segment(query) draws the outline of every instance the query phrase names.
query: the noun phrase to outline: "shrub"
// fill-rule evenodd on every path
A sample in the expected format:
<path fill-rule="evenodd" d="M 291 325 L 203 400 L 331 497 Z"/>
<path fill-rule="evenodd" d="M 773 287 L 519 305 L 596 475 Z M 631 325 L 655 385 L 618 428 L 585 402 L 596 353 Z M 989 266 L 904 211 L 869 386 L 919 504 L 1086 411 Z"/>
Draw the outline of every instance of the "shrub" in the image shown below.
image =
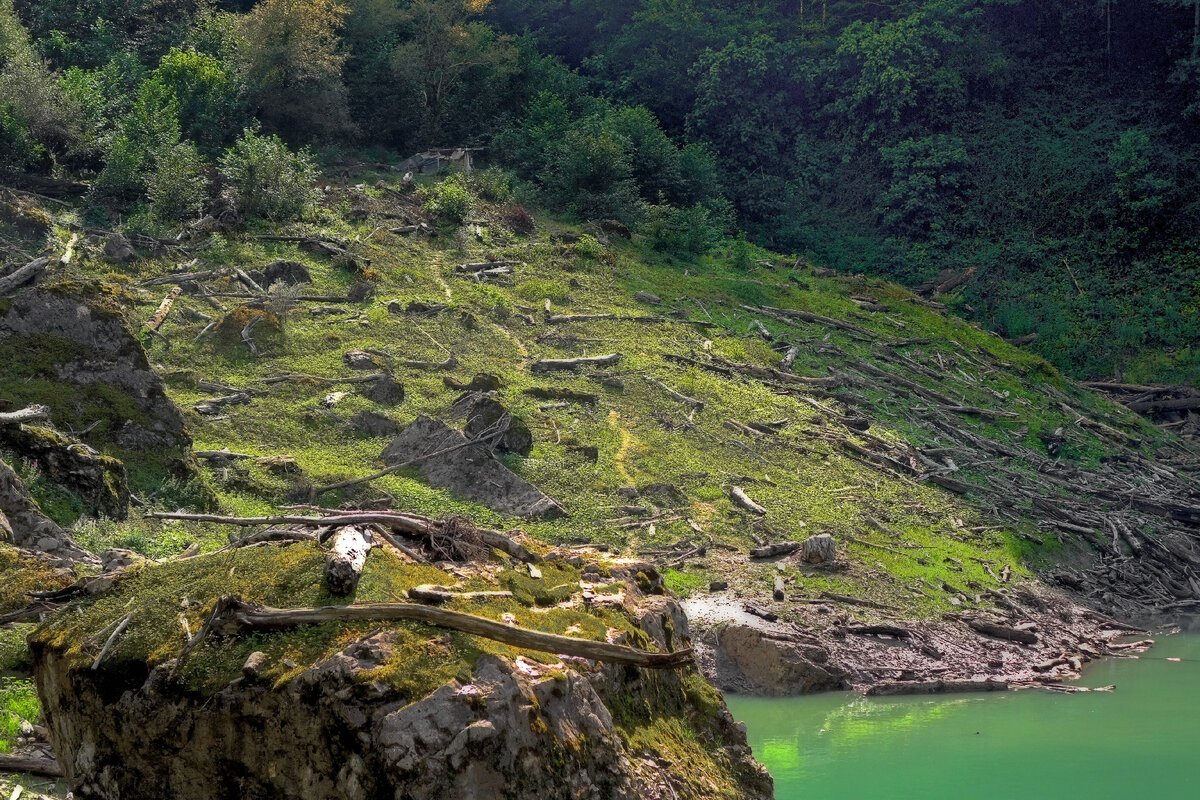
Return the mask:
<path fill-rule="evenodd" d="M 575 245 L 574 252 L 579 256 L 590 259 L 600 259 L 605 253 L 605 249 L 598 239 L 593 236 L 588 234 L 584 234 Z"/>
<path fill-rule="evenodd" d="M 248 216 L 265 217 L 275 221 L 282 221 L 301 218 L 314 207 L 317 195 L 315 185 L 318 175 L 317 169 L 311 154 L 305 149 L 296 154 L 291 152 L 284 141 L 276 135 L 262 136 L 247 128 L 241 138 L 220 158 L 220 170 L 241 210 Z"/>
<path fill-rule="evenodd" d="M 478 196 L 486 200 L 494 202 L 506 202 L 511 199 L 513 193 L 510 174 L 498 168 L 493 167 L 474 173 L 470 182 L 473 189 Z"/>
<path fill-rule="evenodd" d="M 468 189 L 465 180 L 460 173 L 424 189 L 424 207 L 429 213 L 438 218 L 457 225 L 462 223 L 470 212 L 475 199 Z"/>
<path fill-rule="evenodd" d="M 697 255 L 709 252 L 719 235 L 707 209 L 698 205 L 680 209 L 669 205 L 651 206 L 643 230 L 655 250 Z"/>
<path fill-rule="evenodd" d="M 156 156 L 157 170 L 149 177 L 147 193 L 153 215 L 162 222 L 175 222 L 195 215 L 203 208 L 206 192 L 206 182 L 203 171 L 205 163 L 196 146 L 190 142 L 182 142 L 164 149 Z"/>
<path fill-rule="evenodd" d="M 527 209 L 520 205 L 512 205 L 504 212 L 504 222 L 513 232 L 525 235 L 531 234 L 535 230 L 536 224 L 534 219 Z"/>
<path fill-rule="evenodd" d="M 46 160 L 46 151 L 32 136 L 15 109 L 9 103 L 0 103 L 0 167 L 21 171 L 42 166 Z"/>

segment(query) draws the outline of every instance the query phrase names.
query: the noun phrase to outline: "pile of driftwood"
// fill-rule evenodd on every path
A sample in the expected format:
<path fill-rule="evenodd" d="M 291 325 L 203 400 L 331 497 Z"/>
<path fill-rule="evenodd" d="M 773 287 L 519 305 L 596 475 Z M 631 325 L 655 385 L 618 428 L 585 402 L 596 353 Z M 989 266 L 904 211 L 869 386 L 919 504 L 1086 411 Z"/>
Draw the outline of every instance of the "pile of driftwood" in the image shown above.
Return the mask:
<path fill-rule="evenodd" d="M 1102 392 L 1129 410 L 1146 416 L 1157 425 L 1200 444 L 1200 388 L 1180 385 L 1143 385 L 1108 382 L 1085 382 L 1086 387 Z"/>

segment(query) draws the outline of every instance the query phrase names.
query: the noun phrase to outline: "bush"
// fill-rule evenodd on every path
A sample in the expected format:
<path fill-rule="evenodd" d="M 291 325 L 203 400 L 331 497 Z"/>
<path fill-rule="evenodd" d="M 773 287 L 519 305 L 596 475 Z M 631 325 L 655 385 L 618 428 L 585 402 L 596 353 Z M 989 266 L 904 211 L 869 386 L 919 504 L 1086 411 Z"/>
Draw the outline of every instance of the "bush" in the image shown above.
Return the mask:
<path fill-rule="evenodd" d="M 470 182 L 473 189 L 478 196 L 486 200 L 494 202 L 506 202 L 511 199 L 513 193 L 510 174 L 498 168 L 493 167 L 474 173 Z"/>
<path fill-rule="evenodd" d="M 475 199 L 468 189 L 465 180 L 461 174 L 457 174 L 431 186 L 424 190 L 424 208 L 433 216 L 456 225 L 462 223 L 470 213 Z"/>
<path fill-rule="evenodd" d="M 695 255 L 704 254 L 712 248 L 720 234 L 713 222 L 707 209 L 698 205 L 680 209 L 669 205 L 650 206 L 643 231 L 652 245 L 656 250 Z"/>
<path fill-rule="evenodd" d="M 195 215 L 202 209 L 206 194 L 206 182 L 203 171 L 205 163 L 196 146 L 190 142 L 182 142 L 165 149 L 156 156 L 157 170 L 149 177 L 147 193 L 153 215 L 159 220 L 165 222 L 176 222 Z"/>
<path fill-rule="evenodd" d="M 44 165 L 47 155 L 44 147 L 34 140 L 24 122 L 20 119 L 16 109 L 7 103 L 0 103 L 0 167 L 21 171 L 40 167 Z"/>
<path fill-rule="evenodd" d="M 536 223 L 534 219 L 527 209 L 520 205 L 512 205 L 504 212 L 504 222 L 513 232 L 525 235 L 531 234 L 536 229 Z"/>
<path fill-rule="evenodd" d="M 289 150 L 285 142 L 276 135 L 262 136 L 247 128 L 241 138 L 220 158 L 220 170 L 241 210 L 248 216 L 264 217 L 276 221 L 298 219 L 306 215 L 314 206 L 317 198 L 316 183 L 318 172 L 312 156 L 307 149 L 294 154 Z"/>

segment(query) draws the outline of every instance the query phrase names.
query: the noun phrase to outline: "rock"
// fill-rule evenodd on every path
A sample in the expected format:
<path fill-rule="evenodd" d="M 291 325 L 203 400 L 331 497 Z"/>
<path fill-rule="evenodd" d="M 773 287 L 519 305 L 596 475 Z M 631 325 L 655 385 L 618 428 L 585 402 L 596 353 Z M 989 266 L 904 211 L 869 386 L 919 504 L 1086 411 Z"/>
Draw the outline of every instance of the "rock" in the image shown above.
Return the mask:
<path fill-rule="evenodd" d="M 27 290 L 12 297 L 0 313 L 0 362 L 5 368 L 8 399 L 18 403 L 39 402 L 49 405 L 56 425 L 80 429 L 99 421 L 90 440 L 111 443 L 130 450 L 169 451 L 190 448 L 191 440 L 186 432 L 183 416 L 166 395 L 160 377 L 152 370 L 140 341 L 130 333 L 123 315 L 106 293 L 112 291 L 99 284 L 64 284 Z M 22 395 L 23 387 L 56 383 L 54 396 Z"/>
<path fill-rule="evenodd" d="M 126 237 L 118 233 L 113 233 L 107 240 L 103 250 L 105 257 L 112 261 L 123 264 L 128 263 L 136 258 L 136 253 L 132 246 Z"/>
<path fill-rule="evenodd" d="M 623 223 L 613 219 L 602 219 L 596 223 L 601 230 L 607 233 L 627 239 L 631 238 L 631 230 Z"/>
<path fill-rule="evenodd" d="M 343 356 L 343 360 L 349 368 L 358 371 L 376 371 L 380 369 L 380 365 L 376 357 L 362 350 L 354 350 L 346 352 Z"/>
<path fill-rule="evenodd" d="M 377 288 L 377 284 L 370 281 L 357 281 L 351 285 L 347 293 L 347 298 L 352 302 L 365 302 L 371 300 L 376 296 Z"/>
<path fill-rule="evenodd" d="M 489 654 L 480 655 L 471 672 L 423 696 L 409 697 L 369 674 L 406 653 L 406 640 L 386 631 L 359 640 L 279 685 L 261 678 L 268 665 L 262 652 L 254 652 L 244 664 L 242 677 L 207 695 L 190 689 L 171 677 L 173 661 L 140 671 L 112 660 L 98 669 L 41 640 L 33 645 L 36 678 L 50 729 L 50 738 L 75 797 L 91 800 L 207 800 L 236 797 L 299 800 L 361 800 L 384 797 L 411 800 L 639 800 L 705 796 L 706 781 L 719 781 L 723 796 L 735 800 L 767 800 L 773 795 L 770 775 L 752 760 L 742 732 L 721 702 L 711 711 L 688 703 L 682 671 L 647 671 L 582 664 L 546 665 Z M 688 719 L 704 738 L 676 745 L 684 751 L 677 769 L 662 769 L 664 753 L 627 747 L 610 709 L 618 704 Z M 666 608 L 647 611 L 643 619 L 655 624 L 658 639 L 669 626 L 686 647 L 686 619 Z M 690 747 L 702 752 L 709 775 L 702 778 L 683 769 Z"/>
<path fill-rule="evenodd" d="M 260 458 L 257 461 L 258 465 L 268 472 L 280 476 L 293 476 L 301 473 L 302 469 L 296 459 L 290 455 L 276 455 Z"/>
<path fill-rule="evenodd" d="M 487 445 L 471 444 L 464 434 L 433 418 L 422 415 L 407 427 L 383 452 L 381 458 L 388 467 L 409 462 L 434 453 L 441 453 L 418 462 L 415 466 L 423 477 L 432 484 L 449 490 L 457 496 L 481 504 L 498 512 L 523 517 L 556 518 L 565 514 L 560 505 L 498 461 Z"/>
<path fill-rule="evenodd" d="M 466 420 L 464 434 L 469 439 L 481 439 L 502 452 L 528 454 L 533 444 L 532 434 L 523 422 L 512 417 L 508 408 L 498 400 L 494 392 L 474 392 L 466 392 L 456 400 L 451 409 L 452 418 Z"/>
<path fill-rule="evenodd" d="M 272 284 L 281 283 L 295 285 L 311 283 L 312 279 L 310 272 L 304 265 L 298 262 L 286 260 L 276 260 L 266 265 L 263 269 L 263 280 L 259 283 L 265 288 L 269 288 Z"/>
<path fill-rule="evenodd" d="M 405 397 L 405 391 L 403 383 L 390 376 L 386 375 L 370 384 L 363 394 L 366 398 L 382 405 L 393 406 L 402 402 Z"/>
<path fill-rule="evenodd" d="M 4 461 L 0 459 L 0 540 L 21 548 L 34 549 L 51 554 L 65 562 L 97 563 L 95 557 L 75 543 L 70 534 L 44 515 L 18 476 Z"/>
<path fill-rule="evenodd" d="M 354 415 L 350 421 L 352 428 L 361 435 L 370 437 L 393 436 L 397 435 L 401 429 L 399 424 L 391 418 L 383 414 L 372 411 L 361 411 Z"/>
<path fill-rule="evenodd" d="M 657 305 L 662 302 L 660 297 L 651 293 L 640 291 L 633 294 L 634 299 L 640 302 L 650 304 Z"/>
<path fill-rule="evenodd" d="M 147 563 L 148 559 L 140 554 L 128 549 L 118 548 L 113 548 L 102 552 L 100 559 L 103 572 L 112 572 L 130 567 L 135 565 Z"/>
<path fill-rule="evenodd" d="M 728 582 L 724 581 L 714 581 L 710 583 L 709 592 L 713 593 L 727 590 L 729 586 Z"/>
<path fill-rule="evenodd" d="M 727 625 L 719 634 L 716 655 L 716 684 L 724 690 L 779 696 L 787 696 L 843 688 L 845 676 L 842 671 L 828 664 L 829 654 L 824 648 L 794 640 L 782 635 L 771 634 L 747 625 Z"/>
<path fill-rule="evenodd" d="M 804 540 L 801 548 L 802 558 L 806 563 L 815 564 L 824 564 L 833 563 L 836 559 L 836 542 L 830 534 L 821 534 Z"/>
<path fill-rule="evenodd" d="M 477 373 L 468 384 L 464 384 L 450 376 L 443 378 L 444 385 L 451 389 L 463 391 L 486 392 L 498 391 L 501 387 L 501 379 L 497 375 L 486 373 Z"/>
<path fill-rule="evenodd" d="M 33 425 L 0 426 L 0 444 L 23 457 L 35 460 L 43 475 L 54 483 L 79 497 L 90 514 L 120 520 L 127 517 L 130 498 L 125 467 L 120 460 L 101 454 L 86 444 L 49 428 Z"/>

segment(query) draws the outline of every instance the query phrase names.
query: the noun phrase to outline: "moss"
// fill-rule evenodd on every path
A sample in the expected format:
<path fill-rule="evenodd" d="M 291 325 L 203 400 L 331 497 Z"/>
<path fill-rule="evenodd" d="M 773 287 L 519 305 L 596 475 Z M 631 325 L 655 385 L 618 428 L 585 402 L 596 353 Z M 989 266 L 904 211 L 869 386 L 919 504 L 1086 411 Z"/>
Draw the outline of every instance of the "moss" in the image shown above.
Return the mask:
<path fill-rule="evenodd" d="M 32 591 L 47 591 L 63 587 L 71 583 L 75 577 L 69 570 L 65 571 L 53 566 L 44 560 L 25 556 L 15 549 L 7 545 L 0 544 L 0 614 L 12 611 L 27 606 L 29 598 L 26 593 Z"/>
<path fill-rule="evenodd" d="M 272 607 L 300 607 L 344 603 L 351 599 L 330 597 L 323 586 L 324 554 L 314 546 L 295 545 L 217 553 L 190 560 L 138 567 L 104 596 L 81 603 L 73 613 L 60 615 L 40 627 L 32 636 L 36 642 L 63 650 L 78 669 L 86 666 L 94 655 L 89 641 L 94 633 L 131 612 L 134 620 L 108 656 L 109 669 L 118 673 L 129 667 L 136 673 L 177 656 L 185 641 L 181 619 L 186 619 L 191 631 L 199 631 L 218 596 L 232 594 Z M 235 678 L 249 653 L 259 649 L 269 655 L 265 678 L 281 683 L 371 632 L 385 630 L 393 635 L 394 659 L 363 676 L 365 680 L 381 680 L 415 699 L 453 678 L 466 679 L 480 653 L 490 652 L 554 662 L 550 654 L 524 651 L 488 640 L 412 622 L 355 624 L 329 623 L 281 633 L 256 634 L 231 640 L 205 642 L 179 671 L 179 677 L 192 689 L 211 693 Z M 636 623 L 623 612 L 609 608 L 592 610 L 581 607 L 538 609 L 518 598 L 485 602 L 454 601 L 449 608 L 496 619 L 511 615 L 520 625 L 541 631 L 605 639 L 610 628 L 634 633 Z M 406 590 L 420 584 L 456 584 L 456 578 L 437 568 L 404 563 L 386 551 L 374 550 L 353 600 L 360 602 L 401 600 Z M 503 570 L 497 582 L 477 577 L 466 582 L 465 589 L 488 589 L 514 584 L 514 571 Z M 578 591 L 578 574 L 570 566 L 545 564 L 544 573 L 561 579 L 574 575 L 574 589 Z M 538 593 L 529 591 L 529 600 L 536 600 Z"/>

